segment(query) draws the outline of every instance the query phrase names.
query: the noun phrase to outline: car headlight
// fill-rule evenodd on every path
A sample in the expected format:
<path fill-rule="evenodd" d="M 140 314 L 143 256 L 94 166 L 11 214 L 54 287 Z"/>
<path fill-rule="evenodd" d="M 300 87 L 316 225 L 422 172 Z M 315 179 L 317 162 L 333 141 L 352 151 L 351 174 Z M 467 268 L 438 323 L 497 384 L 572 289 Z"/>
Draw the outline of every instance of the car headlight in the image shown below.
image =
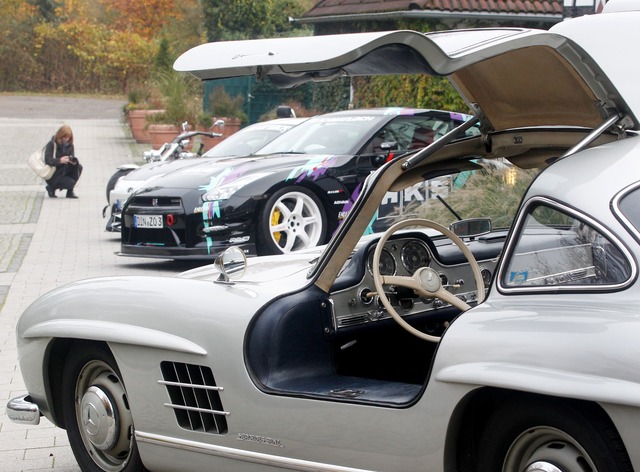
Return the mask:
<path fill-rule="evenodd" d="M 225 200 L 229 198 L 240 189 L 254 182 L 271 174 L 272 173 L 256 173 L 243 176 L 226 183 L 219 185 L 205 193 L 202 197 L 203 201 L 214 201 Z"/>

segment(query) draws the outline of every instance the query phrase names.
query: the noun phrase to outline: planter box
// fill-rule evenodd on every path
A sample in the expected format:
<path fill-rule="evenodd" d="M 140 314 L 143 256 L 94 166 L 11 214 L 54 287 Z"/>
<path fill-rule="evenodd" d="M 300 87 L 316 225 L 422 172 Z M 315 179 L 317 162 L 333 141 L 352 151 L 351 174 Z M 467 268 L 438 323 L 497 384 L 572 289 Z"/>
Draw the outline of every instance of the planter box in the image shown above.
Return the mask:
<path fill-rule="evenodd" d="M 150 141 L 152 148 L 156 150 L 161 148 L 163 144 L 170 142 L 177 136 L 181 133 L 180 127 L 174 125 L 164 124 L 150 124 L 147 128 L 150 135 Z"/>
<path fill-rule="evenodd" d="M 238 118 L 215 118 L 214 116 L 213 121 L 220 119 L 225 122 L 225 127 L 219 127 L 213 126 L 208 129 L 201 129 L 204 131 L 219 133 L 223 135 L 222 137 L 211 138 L 203 136 L 198 137 L 204 145 L 203 152 L 204 153 L 219 143 L 227 137 L 240 130 L 241 122 Z"/>
<path fill-rule="evenodd" d="M 141 109 L 137 110 L 136 109 L 128 111 L 128 119 L 133 138 L 139 143 L 151 143 L 151 137 L 147 127 L 147 116 L 156 113 L 162 112 L 162 110 L 151 110 Z"/>

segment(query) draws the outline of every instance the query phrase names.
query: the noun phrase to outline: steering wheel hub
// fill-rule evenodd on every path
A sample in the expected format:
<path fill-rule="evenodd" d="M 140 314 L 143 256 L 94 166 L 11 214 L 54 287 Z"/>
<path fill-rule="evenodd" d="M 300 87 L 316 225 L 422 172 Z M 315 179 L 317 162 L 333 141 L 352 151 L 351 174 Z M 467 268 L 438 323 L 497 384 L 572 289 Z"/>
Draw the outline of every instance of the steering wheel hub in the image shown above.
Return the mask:
<path fill-rule="evenodd" d="M 419 269 L 417 276 L 420 284 L 427 292 L 435 293 L 440 289 L 441 285 L 441 279 L 438 273 L 434 269 L 427 267 Z"/>

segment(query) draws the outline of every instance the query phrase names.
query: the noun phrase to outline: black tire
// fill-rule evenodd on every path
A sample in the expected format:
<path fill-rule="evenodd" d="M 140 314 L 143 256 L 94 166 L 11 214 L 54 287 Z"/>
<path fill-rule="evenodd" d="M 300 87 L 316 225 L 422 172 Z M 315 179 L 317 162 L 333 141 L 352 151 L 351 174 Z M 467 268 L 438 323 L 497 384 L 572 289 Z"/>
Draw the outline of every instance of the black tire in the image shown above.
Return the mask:
<path fill-rule="evenodd" d="M 85 472 L 140 472 L 145 470 L 140 458 L 134 434 L 133 422 L 125 388 L 115 361 L 109 350 L 103 345 L 83 344 L 74 346 L 69 353 L 63 374 L 62 403 L 65 425 L 72 450 L 81 469 Z"/>
<path fill-rule="evenodd" d="M 479 444 L 478 463 L 477 471 L 508 472 L 539 472 L 545 470 L 568 472 L 631 472 L 632 468 L 624 446 L 616 430 L 601 410 L 597 407 L 576 402 L 564 401 L 548 401 L 532 397 L 520 397 L 518 401 L 512 401 L 502 406 L 490 417 Z"/>
<path fill-rule="evenodd" d="M 130 173 L 133 169 L 118 169 L 110 178 L 107 184 L 106 189 L 106 196 L 107 202 L 109 202 L 110 192 L 114 189 L 117 182 L 120 178 Z"/>
<path fill-rule="evenodd" d="M 326 213 L 318 197 L 311 191 L 301 186 L 289 186 L 276 191 L 266 202 L 258 220 L 258 253 L 262 255 L 267 254 L 280 254 L 293 252 L 322 244 L 325 239 L 327 231 L 327 222 Z"/>

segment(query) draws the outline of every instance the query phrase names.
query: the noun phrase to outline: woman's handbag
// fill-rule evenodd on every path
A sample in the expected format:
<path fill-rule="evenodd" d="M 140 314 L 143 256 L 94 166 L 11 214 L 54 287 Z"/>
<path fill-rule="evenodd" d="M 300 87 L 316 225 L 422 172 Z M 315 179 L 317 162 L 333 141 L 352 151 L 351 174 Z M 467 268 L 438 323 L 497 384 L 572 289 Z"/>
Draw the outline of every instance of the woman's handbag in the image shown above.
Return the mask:
<path fill-rule="evenodd" d="M 40 150 L 36 151 L 32 154 L 28 158 L 27 162 L 30 168 L 40 177 L 45 180 L 49 180 L 55 172 L 56 168 L 52 166 L 47 165 L 44 158 L 46 146 Z M 55 142 L 54 144 L 54 156 L 55 154 Z"/>

